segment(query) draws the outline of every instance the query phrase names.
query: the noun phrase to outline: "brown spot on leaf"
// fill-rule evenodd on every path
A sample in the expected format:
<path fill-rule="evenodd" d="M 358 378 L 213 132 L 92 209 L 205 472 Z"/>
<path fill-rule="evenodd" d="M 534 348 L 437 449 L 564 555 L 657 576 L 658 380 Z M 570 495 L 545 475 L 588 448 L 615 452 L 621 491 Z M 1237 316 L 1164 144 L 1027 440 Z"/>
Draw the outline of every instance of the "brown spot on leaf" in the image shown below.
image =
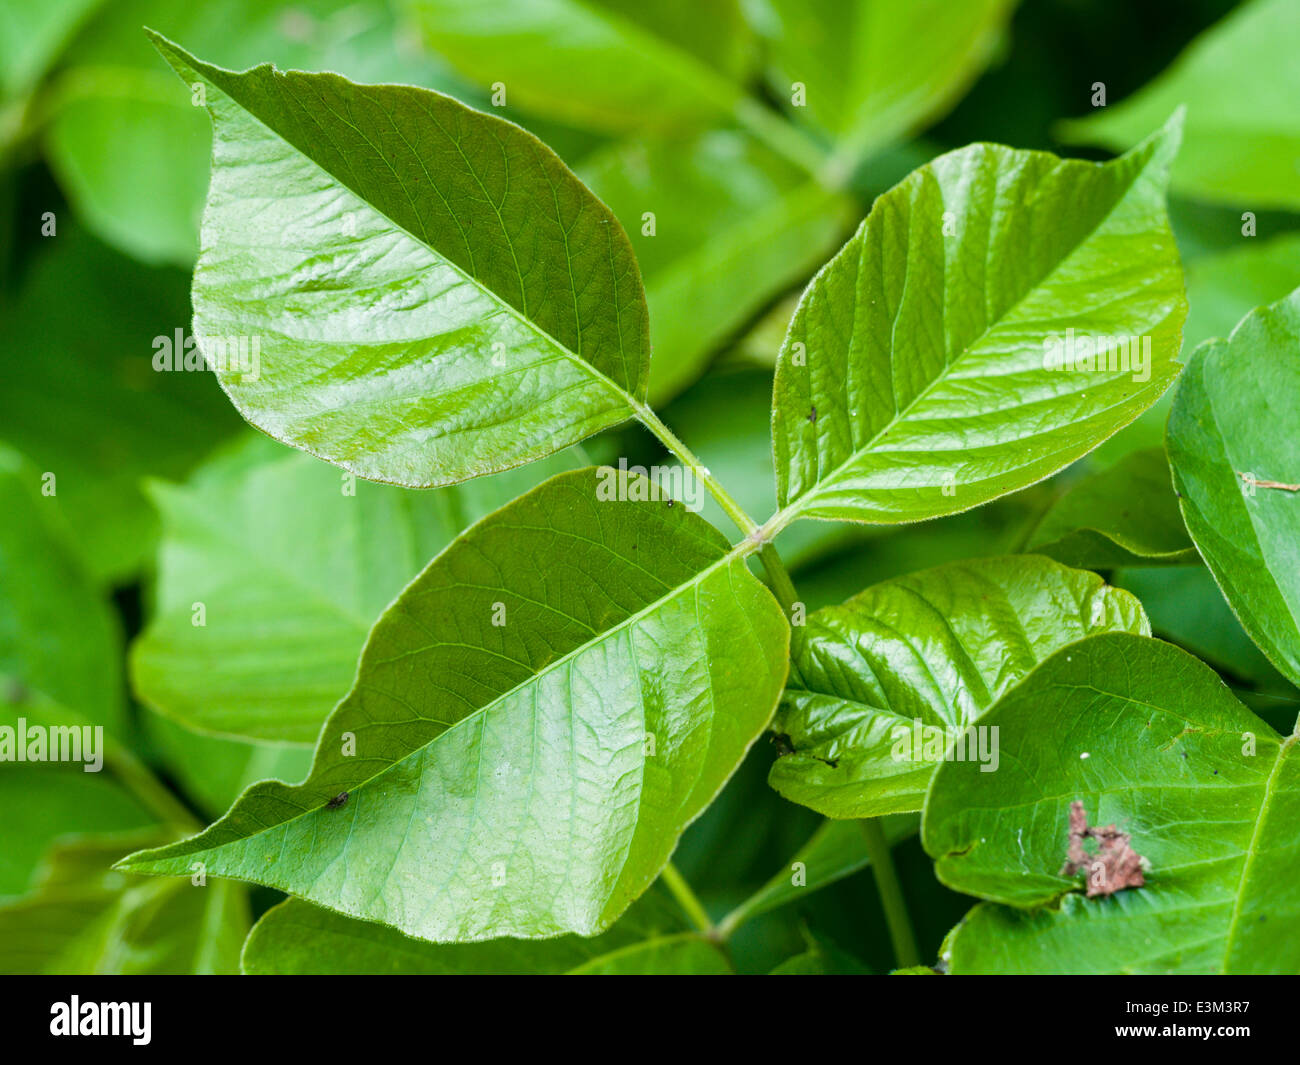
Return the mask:
<path fill-rule="evenodd" d="M 1113 894 L 1126 888 L 1143 886 L 1145 882 L 1143 869 L 1144 859 L 1131 848 L 1129 834 L 1120 832 L 1114 824 L 1103 827 L 1089 827 L 1085 808 L 1082 802 L 1076 801 L 1071 804 L 1069 819 L 1069 844 L 1066 862 L 1061 872 L 1062 876 L 1073 876 L 1080 872 L 1086 873 L 1086 896 L 1091 897 Z M 1092 839 L 1097 845 L 1096 853 L 1089 853 L 1084 844 L 1085 839 Z"/>
<path fill-rule="evenodd" d="M 1244 483 L 1253 487 L 1258 487 L 1282 490 L 1290 492 L 1300 492 L 1300 484 L 1289 483 L 1263 479 L 1258 479 L 1246 473 L 1239 472 L 1238 475 Z"/>
<path fill-rule="evenodd" d="M 817 411 L 815 406 L 811 406 L 809 414 L 807 420 L 811 423 L 815 423 L 817 416 Z"/>

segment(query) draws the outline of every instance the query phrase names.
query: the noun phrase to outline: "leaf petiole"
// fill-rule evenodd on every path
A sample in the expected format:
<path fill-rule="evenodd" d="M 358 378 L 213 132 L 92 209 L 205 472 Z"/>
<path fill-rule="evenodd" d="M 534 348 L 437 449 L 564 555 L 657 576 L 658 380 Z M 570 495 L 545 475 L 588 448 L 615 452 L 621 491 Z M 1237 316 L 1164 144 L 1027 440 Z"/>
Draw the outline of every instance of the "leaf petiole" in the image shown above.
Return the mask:
<path fill-rule="evenodd" d="M 701 933 L 711 937 L 715 932 L 715 927 L 707 912 L 692 888 L 673 863 L 669 862 L 665 866 L 661 875 L 662 881 L 691 921 Z"/>
<path fill-rule="evenodd" d="M 879 818 L 867 818 L 860 821 L 868 853 L 870 866 L 879 891 L 898 968 L 906 968 L 920 964 L 920 958 L 902 890 L 891 856 L 890 847 Z"/>

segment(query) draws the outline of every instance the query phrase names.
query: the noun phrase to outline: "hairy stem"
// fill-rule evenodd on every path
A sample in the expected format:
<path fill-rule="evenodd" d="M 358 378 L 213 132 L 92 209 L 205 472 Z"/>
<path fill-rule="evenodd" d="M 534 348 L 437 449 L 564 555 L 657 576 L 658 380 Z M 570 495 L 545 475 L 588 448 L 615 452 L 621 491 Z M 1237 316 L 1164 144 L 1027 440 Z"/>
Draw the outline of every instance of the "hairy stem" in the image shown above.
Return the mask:
<path fill-rule="evenodd" d="M 719 483 L 686 445 L 679 440 L 648 406 L 637 403 L 634 407 L 638 420 L 673 454 L 689 469 L 693 476 L 703 483 L 713 497 L 747 538 L 757 529 L 757 524 Z"/>
<path fill-rule="evenodd" d="M 859 821 L 866 843 L 870 865 L 878 887 L 898 968 L 904 968 L 920 964 L 920 958 L 902 890 L 893 863 L 889 844 L 885 836 L 882 823 L 877 817 Z"/>
<path fill-rule="evenodd" d="M 798 600 L 798 596 L 789 574 L 774 545 L 770 542 L 763 542 L 759 552 L 760 559 L 768 576 L 770 587 L 787 616 L 787 620 L 791 620 Z"/>
<path fill-rule="evenodd" d="M 669 862 L 662 871 L 661 879 L 688 917 L 701 933 L 712 936 L 714 930 L 714 926 L 707 912 L 691 887 L 673 863 Z"/>

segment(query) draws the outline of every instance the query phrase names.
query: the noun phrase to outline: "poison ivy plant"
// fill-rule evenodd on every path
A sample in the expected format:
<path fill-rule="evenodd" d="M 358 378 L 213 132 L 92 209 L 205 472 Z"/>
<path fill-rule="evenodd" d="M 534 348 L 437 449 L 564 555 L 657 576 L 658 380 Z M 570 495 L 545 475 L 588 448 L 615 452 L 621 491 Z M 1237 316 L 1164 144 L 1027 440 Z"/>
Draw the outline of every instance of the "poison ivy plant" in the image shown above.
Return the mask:
<path fill-rule="evenodd" d="M 1099 578 L 1034 556 L 953 563 L 869 588 L 841 606 L 824 608 L 811 615 L 793 650 L 790 682 L 775 724 L 787 736 L 788 750 L 774 763 L 770 783 L 783 796 L 833 818 L 858 818 L 921 810 L 935 767 L 956 756 L 980 762 L 987 774 L 999 771 L 998 751 L 990 744 L 966 751 L 967 731 L 991 704 L 1058 648 L 1098 632 L 1119 631 L 1149 634 L 1150 628 L 1139 603 L 1128 593 L 1106 586 Z"/>
<path fill-rule="evenodd" d="M 1003 697 L 980 722 L 1001 732 L 1005 763 L 998 773 L 978 780 L 978 764 L 955 761 L 940 766 L 926 801 L 922 838 L 945 884 L 1002 905 L 978 906 L 949 942 L 953 972 L 1292 972 L 1300 963 L 1295 932 L 1300 902 L 1295 886 L 1300 854 L 1294 830 L 1300 783 L 1292 753 L 1296 736 L 1281 737 L 1234 699 L 1214 672 L 1175 646 L 1129 634 L 1099 635 L 1058 651 Z M 1088 898 L 1081 893 L 1086 875 L 1065 873 L 1071 803 L 1082 803 L 1091 824 L 1117 826 L 1141 860 L 1146 885 Z M 1049 732 L 1039 726 L 1045 716 L 1055 724 Z"/>
<path fill-rule="evenodd" d="M 1108 162 L 1069 160 L 981 140 L 1043 144 L 1052 101 L 1080 91 L 1075 67 L 1021 113 L 996 104 L 1028 90 L 1010 38 L 1011 0 L 659 3 L 618 0 L 324 0 L 320 5 L 127 1 L 0 20 L 0 149 L 22 239 L 0 249 L 4 323 L 19 350 L 0 375 L 0 623 L 0 802 L 42 807 L 0 827 L 0 969 L 21 972 L 469 973 L 600 974 L 1289 971 L 1298 913 L 1290 723 L 1300 709 L 1291 455 L 1299 297 L 1239 315 L 1293 288 L 1283 212 L 1237 219 L 1242 188 L 1276 190 L 1288 144 L 1233 126 L 1247 148 L 1202 185 L 1235 206 L 1165 209 L 1166 186 L 1197 192 L 1204 147 L 1177 158 L 1186 101 L 1189 144 L 1205 138 L 1205 88 L 1179 82 Z M 194 264 L 190 370 L 160 377 L 150 365 L 159 336 L 184 350 L 186 309 L 166 270 L 130 268 L 63 219 L 35 149 L 89 226 L 138 258 Z M 20 730 L 103 725 L 103 766 L 8 764 Z M 1227 82 L 1261 23 L 1289 41 L 1295 21 L 1265 1 L 1232 18 Z M 1194 264 L 1190 320 L 1179 250 L 1223 249 L 1258 222 L 1263 240 Z M 194 245 L 206 124 L 212 118 L 211 181 Z M 1026 9 L 1014 31 L 1036 49 L 1047 17 Z M 1178 376 L 1165 449 L 1150 433 Z M 964 110 L 952 107 L 978 73 L 1004 55 Z M 262 434 L 233 435 L 226 401 Z M 32 40 L 14 75 L 12 26 Z"/>
<path fill-rule="evenodd" d="M 1300 419 L 1300 289 L 1287 298 L 1248 314 L 1227 339 L 1209 341 L 1195 352 L 1179 384 L 1169 422 L 1168 445 L 1182 511 L 1189 531 L 1242 625 L 1269 658 L 1293 682 L 1300 682 L 1300 582 L 1297 578 L 1300 538 L 1300 465 L 1289 435 L 1280 428 Z"/>
<path fill-rule="evenodd" d="M 382 0 L 213 0 L 187 6 L 166 0 L 115 0 L 103 4 L 67 44 L 60 71 L 36 95 L 44 121 L 39 131 L 47 159 L 80 218 L 101 239 L 145 262 L 192 266 L 198 247 L 199 219 L 205 195 L 211 147 L 208 122 L 190 94 L 177 88 L 139 28 L 147 25 L 178 39 L 200 43 L 219 61 L 240 66 L 271 58 L 286 68 L 329 69 L 363 80 L 390 80 L 465 92 L 465 87 L 429 58 L 391 47 L 398 29 L 390 6 Z"/>

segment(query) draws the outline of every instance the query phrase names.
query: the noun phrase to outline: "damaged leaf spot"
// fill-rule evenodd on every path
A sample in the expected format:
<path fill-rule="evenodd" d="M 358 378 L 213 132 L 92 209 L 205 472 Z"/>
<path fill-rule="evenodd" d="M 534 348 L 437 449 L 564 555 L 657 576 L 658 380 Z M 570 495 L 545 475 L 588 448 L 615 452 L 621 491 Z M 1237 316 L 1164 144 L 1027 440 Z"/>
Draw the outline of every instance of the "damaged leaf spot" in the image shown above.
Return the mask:
<path fill-rule="evenodd" d="M 1131 848 L 1129 834 L 1120 832 L 1114 824 L 1103 827 L 1089 827 L 1083 802 L 1075 801 L 1070 806 L 1068 858 L 1060 874 L 1064 876 L 1073 876 L 1080 872 L 1086 872 L 1086 896 L 1091 897 L 1109 895 L 1129 887 L 1140 887 L 1145 884 L 1144 870 L 1149 863 Z M 1084 846 L 1087 839 L 1094 842 L 1096 850 L 1092 852 Z"/>
<path fill-rule="evenodd" d="M 1300 484 L 1296 484 L 1256 478 L 1246 473 L 1239 472 L 1238 475 L 1244 483 L 1252 487 L 1265 488 L 1295 492 L 1300 492 Z"/>
<path fill-rule="evenodd" d="M 784 733 L 774 733 L 771 737 L 771 742 L 776 746 L 778 757 L 783 757 L 795 753 L 795 749 L 789 736 Z"/>

